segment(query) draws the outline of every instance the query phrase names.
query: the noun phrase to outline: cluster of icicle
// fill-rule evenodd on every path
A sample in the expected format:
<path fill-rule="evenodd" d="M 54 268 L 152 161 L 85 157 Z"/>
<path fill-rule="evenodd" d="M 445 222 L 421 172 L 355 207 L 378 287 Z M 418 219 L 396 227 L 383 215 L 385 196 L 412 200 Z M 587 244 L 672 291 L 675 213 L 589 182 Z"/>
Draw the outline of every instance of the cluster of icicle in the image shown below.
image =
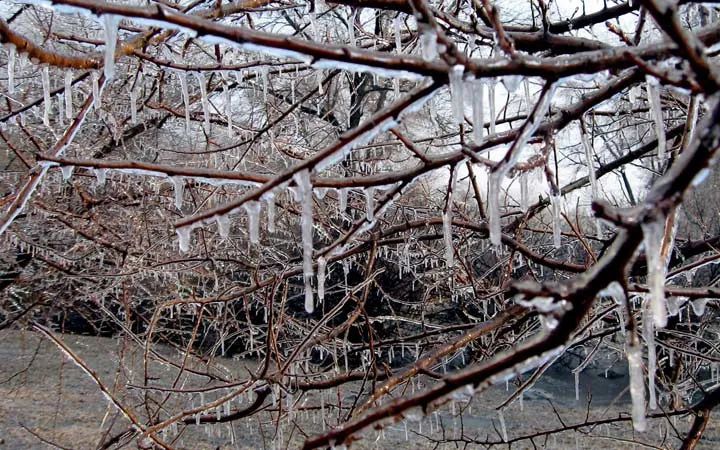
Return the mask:
<path fill-rule="evenodd" d="M 115 57 L 118 27 L 121 18 L 114 15 L 103 15 L 102 22 L 105 32 L 105 51 L 103 73 L 107 82 L 115 77 Z M 73 105 L 73 74 L 72 70 L 66 70 L 64 74 L 63 92 L 58 97 L 58 124 L 64 127 L 64 119 L 72 120 L 74 116 Z M 42 64 L 39 69 L 43 94 L 43 122 L 46 126 L 50 126 L 50 120 L 52 109 L 52 95 L 50 77 L 50 69 L 48 65 Z M 14 95 L 16 91 L 15 74 L 17 62 L 17 48 L 12 44 L 7 44 L 7 90 L 9 95 Z M 94 100 L 93 107 L 100 108 L 101 94 L 99 86 L 99 74 L 93 71 L 91 76 L 92 84 L 92 92 Z M 134 98 L 135 93 L 131 90 L 131 103 Z M 135 120 L 133 107 L 133 122 Z"/>
<path fill-rule="evenodd" d="M 528 119 L 516 140 L 515 147 L 508 161 L 499 162 L 490 172 L 487 203 L 491 244 L 499 247 L 501 243 L 500 197 L 503 179 L 511 172 L 528 141 L 536 131 L 552 102 L 555 85 L 550 86 L 538 103 L 534 104 L 531 97 L 528 79 L 524 78 L 523 82 L 525 101 Z M 497 79 L 476 79 L 471 75 L 465 75 L 465 66 L 457 65 L 451 68 L 449 75 L 449 83 L 451 98 L 451 117 L 454 123 L 461 124 L 465 121 L 465 95 L 469 89 L 472 106 L 472 138 L 476 145 L 482 144 L 485 130 L 485 88 L 487 84 L 487 103 L 489 119 L 488 130 L 490 135 L 496 134 L 495 94 Z M 550 196 L 553 218 L 553 241 L 556 248 L 560 246 L 560 224 L 561 202 L 559 194 Z M 526 212 L 529 206 L 528 173 L 523 171 L 519 177 L 521 192 L 520 208 Z M 510 92 L 515 91 L 519 85 L 520 77 L 508 76 L 502 78 L 503 85 Z"/>
<path fill-rule="evenodd" d="M 510 155 L 497 163 L 490 173 L 488 191 L 488 223 L 491 243 L 498 248 L 501 244 L 501 227 L 500 204 L 499 200 L 502 182 L 515 165 L 521 152 L 540 124 L 552 101 L 555 85 L 548 87 L 545 93 L 538 101 L 533 111 L 529 114 L 526 122 L 522 127 L 513 147 L 509 149 Z M 554 238 L 555 246 L 559 248 L 559 232 L 560 200 L 559 196 L 551 196 L 554 225 Z"/>

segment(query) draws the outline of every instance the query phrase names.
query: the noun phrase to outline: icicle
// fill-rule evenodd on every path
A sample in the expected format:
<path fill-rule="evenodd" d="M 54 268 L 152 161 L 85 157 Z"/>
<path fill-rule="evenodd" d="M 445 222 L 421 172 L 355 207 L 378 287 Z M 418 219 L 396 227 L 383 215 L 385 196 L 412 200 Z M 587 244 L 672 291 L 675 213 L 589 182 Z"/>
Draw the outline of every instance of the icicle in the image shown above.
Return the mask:
<path fill-rule="evenodd" d="M 74 166 L 70 165 L 66 165 L 68 166 L 61 166 L 62 179 L 65 182 L 69 181 L 72 175 L 74 170 Z"/>
<path fill-rule="evenodd" d="M 64 127 L 64 113 L 63 115 L 64 109 L 64 97 L 62 94 L 58 94 L 57 97 L 58 109 L 57 120 L 60 127 Z"/>
<path fill-rule="evenodd" d="M 269 233 L 274 233 L 276 230 L 276 211 L 274 195 L 270 194 L 265 195 L 267 210 L 267 225 Z"/>
<path fill-rule="evenodd" d="M 353 10 L 348 19 L 348 30 L 349 44 L 350 46 L 354 46 L 356 45 L 356 41 L 355 28 L 354 24 L 357 13 L 357 11 Z"/>
<path fill-rule="evenodd" d="M 658 159 L 665 159 L 666 149 L 665 127 L 663 119 L 662 106 L 660 95 L 659 86 L 654 78 L 648 75 L 646 78 L 646 86 L 651 115 L 654 122 L 656 137 L 657 135 L 658 153 Z"/>
<path fill-rule="evenodd" d="M 520 207 L 522 212 L 527 212 L 529 208 L 529 201 L 528 176 L 529 176 L 527 172 L 521 172 L 519 177 L 520 191 Z"/>
<path fill-rule="evenodd" d="M 581 126 L 581 140 L 585 151 L 585 155 L 586 163 L 588 167 L 588 178 L 590 183 L 592 199 L 598 199 L 598 189 L 596 175 L 594 166 L 593 155 L 593 150 L 592 145 L 587 134 Z"/>
<path fill-rule="evenodd" d="M 210 113 L 209 104 L 206 86 L 205 81 L 205 77 L 203 72 L 195 72 L 195 76 L 198 82 L 201 94 L 201 104 L 203 112 L 204 118 L 204 127 L 207 133 L 210 131 Z"/>
<path fill-rule="evenodd" d="M 318 42 L 320 41 L 318 28 L 317 26 L 315 14 L 314 12 L 308 14 L 310 25 L 311 30 L 312 38 L 314 41 Z"/>
<path fill-rule="evenodd" d="M 131 86 L 129 90 L 130 101 L 131 115 L 131 122 L 133 123 L 137 123 L 137 93 L 135 89 Z"/>
<path fill-rule="evenodd" d="M 174 176 L 169 178 L 172 183 L 174 188 L 174 197 L 175 205 L 178 210 L 182 210 L 183 201 L 184 193 L 184 185 L 185 185 L 183 177 Z"/>
<path fill-rule="evenodd" d="M 501 245 L 501 218 L 500 213 L 499 200 L 501 185 L 505 172 L 501 170 L 490 173 L 489 177 L 488 190 L 487 210 L 490 241 L 493 246 L 498 247 Z"/>
<path fill-rule="evenodd" d="M 431 25 L 419 22 L 418 27 L 420 30 L 420 41 L 422 56 L 425 61 L 433 61 L 438 57 L 437 40 L 437 34 Z"/>
<path fill-rule="evenodd" d="M 490 119 L 489 126 L 489 134 L 493 136 L 496 132 L 496 108 L 495 88 L 497 81 L 496 79 L 490 79 L 488 83 L 488 102 Z"/>
<path fill-rule="evenodd" d="M 506 425 L 504 417 L 503 412 L 502 410 L 498 410 L 498 414 L 500 423 L 503 442 L 507 442 L 508 441 L 508 437 Z"/>
<path fill-rule="evenodd" d="M 580 372 L 582 371 L 573 371 L 574 375 L 575 391 L 575 400 L 579 402 L 580 396 Z"/>
<path fill-rule="evenodd" d="M 656 365 L 656 355 L 655 332 L 653 320 L 652 316 L 653 312 L 647 305 L 644 305 L 643 310 L 643 336 L 648 349 L 648 361 L 647 365 L 648 387 L 649 398 L 648 407 L 651 411 L 657 409 L 656 387 L 655 383 Z"/>
<path fill-rule="evenodd" d="M 483 80 L 475 80 L 471 83 L 472 89 L 473 128 L 473 138 L 475 145 L 479 145 L 483 139 L 484 133 L 484 106 L 483 101 L 485 84 Z"/>
<path fill-rule="evenodd" d="M 398 54 L 403 52 L 402 51 L 401 30 L 401 21 L 399 16 L 394 19 L 393 23 L 394 29 L 394 34 L 396 51 Z"/>
<path fill-rule="evenodd" d="M 324 93 L 323 80 L 323 74 L 321 70 L 317 70 L 319 71 L 316 71 L 316 78 L 318 89 L 318 95 L 323 95 Z M 319 109 L 320 107 L 318 102 L 318 104 L 318 112 L 319 114 Z"/>
<path fill-rule="evenodd" d="M 73 118 L 73 110 L 72 87 L 72 83 L 73 79 L 71 71 L 66 71 L 64 78 L 64 85 L 65 107 L 65 116 L 68 120 Z"/>
<path fill-rule="evenodd" d="M 14 44 L 6 44 L 7 52 L 7 73 L 8 93 L 12 96 L 15 92 L 15 80 L 14 82 L 15 71 L 16 57 L 17 53 L 16 48 Z"/>
<path fill-rule="evenodd" d="M 508 93 L 512 93 L 516 91 L 523 78 L 519 75 L 507 75 L 502 78 L 501 81 L 503 85 Z"/>
<path fill-rule="evenodd" d="M 220 215 L 215 218 L 217 223 L 218 233 L 222 239 L 226 239 L 229 236 L 231 223 L 229 217 L 226 215 Z"/>
<path fill-rule="evenodd" d="M 52 106 L 51 103 L 50 80 L 49 73 L 49 67 L 46 65 L 44 65 L 41 70 L 41 77 L 43 92 L 44 109 L 43 122 L 46 126 L 50 126 L 50 114 Z"/>
<path fill-rule="evenodd" d="M 450 183 L 448 191 L 446 208 L 443 212 L 442 220 L 443 222 L 443 232 L 445 248 L 445 259 L 447 268 L 450 269 L 454 266 L 454 250 L 452 238 L 452 226 L 453 190 L 455 189 L 455 185 L 458 170 L 455 168 L 452 172 Z"/>
<path fill-rule="evenodd" d="M 339 215 L 342 216 L 347 208 L 347 197 L 348 193 L 346 189 L 339 189 L 338 191 L 339 203 L 338 210 L 339 208 Z"/>
<path fill-rule="evenodd" d="M 262 83 L 263 99 L 264 103 L 267 103 L 268 87 L 268 67 L 266 66 L 261 66 L 260 71 L 261 85 Z"/>
<path fill-rule="evenodd" d="M 186 72 L 182 71 L 178 71 L 177 74 L 181 86 L 181 90 L 183 99 L 185 112 L 186 130 L 187 133 L 190 133 L 191 124 L 190 119 L 190 102 L 188 86 Z"/>
<path fill-rule="evenodd" d="M 523 81 L 523 85 L 525 98 L 525 105 L 526 111 L 529 115 L 532 112 L 533 106 L 531 102 L 531 97 L 529 87 L 529 80 L 526 76 Z"/>
<path fill-rule="evenodd" d="M 647 263 L 648 281 L 650 296 L 650 307 L 652 312 L 654 324 L 659 328 L 664 328 L 667 323 L 667 309 L 665 299 L 665 287 L 667 266 L 665 259 L 662 254 L 662 249 L 665 232 L 665 216 L 661 215 L 655 219 L 641 225 L 644 236 L 644 244 Z"/>
<path fill-rule="evenodd" d="M 232 136 L 232 130 L 233 126 L 232 119 L 232 108 L 231 95 L 227 81 L 223 85 L 223 90 L 225 106 L 225 111 L 227 124 L 227 128 L 228 136 Z"/>
<path fill-rule="evenodd" d="M 366 219 L 368 223 L 373 223 L 375 219 L 374 193 L 374 187 L 367 187 L 364 191 L 366 199 Z"/>
<path fill-rule="evenodd" d="M 261 204 L 256 201 L 249 201 L 243 204 L 248 216 L 249 237 L 251 243 L 255 244 L 259 243 L 259 228 L 260 214 Z"/>
<path fill-rule="evenodd" d="M 94 170 L 94 171 L 96 178 L 96 185 L 99 187 L 104 185 L 106 181 L 107 173 L 107 169 L 103 168 L 99 168 Z"/>
<path fill-rule="evenodd" d="M 688 123 L 689 135 L 686 140 L 686 148 L 689 146 L 693 139 L 696 134 L 696 130 L 699 110 L 702 97 L 699 95 L 691 98 L 689 107 L 688 118 L 689 116 Z M 685 150 L 685 149 L 681 149 L 681 151 Z"/>
<path fill-rule="evenodd" d="M 456 65 L 451 68 L 449 75 L 450 92 L 451 96 L 452 110 L 452 116 L 454 124 L 462 124 L 464 119 L 464 108 L 463 85 L 463 75 L 465 67 L 462 65 Z"/>
<path fill-rule="evenodd" d="M 632 418 L 635 431 L 642 432 L 646 430 L 645 401 L 642 362 L 642 351 L 640 345 L 629 343 L 626 350 L 629 370 L 630 387 L 630 391 L 632 403 Z M 628 339 L 630 342 L 630 335 Z"/>
<path fill-rule="evenodd" d="M 318 299 L 321 304 L 324 300 L 325 292 L 326 264 L 326 259 L 323 257 L 319 257 L 317 263 L 317 287 Z"/>
<path fill-rule="evenodd" d="M 93 71 L 91 74 L 92 91 L 93 99 L 93 106 L 96 110 L 100 110 L 102 101 L 101 94 L 99 87 L 99 76 L 97 72 Z"/>
<path fill-rule="evenodd" d="M 312 313 L 314 309 L 312 289 L 311 281 L 313 276 L 312 258 L 313 248 L 313 200 L 312 187 L 309 170 L 305 169 L 293 175 L 298 188 L 302 205 L 301 222 L 301 230 L 303 246 L 303 272 L 305 284 L 305 308 L 308 313 Z"/>
<path fill-rule="evenodd" d="M 188 251 L 190 242 L 192 229 L 188 226 L 185 227 L 177 228 L 176 231 L 178 238 L 178 242 L 180 251 L 184 253 Z"/>
<path fill-rule="evenodd" d="M 115 54 L 117 39 L 118 26 L 120 21 L 120 17 L 108 14 L 103 16 L 103 20 L 105 32 L 105 47 L 104 70 L 105 81 L 108 83 L 115 77 Z"/>
<path fill-rule="evenodd" d="M 552 211 L 553 231 L 553 245 L 555 249 L 560 248 L 561 244 L 561 199 L 560 195 L 551 194 L 550 199 Z"/>

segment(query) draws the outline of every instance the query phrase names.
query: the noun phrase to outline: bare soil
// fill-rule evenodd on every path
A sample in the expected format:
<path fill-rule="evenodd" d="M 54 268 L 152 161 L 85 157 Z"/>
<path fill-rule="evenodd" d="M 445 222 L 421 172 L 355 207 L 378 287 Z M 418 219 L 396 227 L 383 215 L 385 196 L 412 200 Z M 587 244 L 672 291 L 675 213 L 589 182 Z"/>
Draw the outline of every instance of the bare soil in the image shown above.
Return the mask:
<path fill-rule="evenodd" d="M 128 428 L 129 422 L 99 391 L 96 384 L 52 343 L 31 332 L 2 331 L 0 337 L 0 450 L 57 448 L 94 449 L 104 440 Z M 627 380 L 622 362 L 609 366 L 607 379 L 604 370 L 585 370 L 580 379 L 580 400 L 576 401 L 573 374 L 557 365 L 550 369 L 537 384 L 505 409 L 503 413 L 508 439 L 590 420 L 614 418 L 629 411 Z M 478 443 L 465 444 L 464 439 L 499 442 L 503 439 L 497 407 L 513 392 L 512 382 L 507 391 L 505 385 L 495 386 L 475 396 L 469 405 L 462 401 L 450 402 L 421 420 L 421 415 L 387 426 L 383 432 L 366 430 L 352 448 L 486 448 Z M 337 423 L 336 412 L 328 406 L 338 400 L 305 396 L 296 407 L 311 407 L 315 413 L 297 411 L 293 424 L 283 419 L 282 439 L 273 443 L 274 426 L 269 412 L 263 412 L 256 418 L 213 427 L 191 425 L 165 436 L 175 449 L 231 449 L 298 448 L 304 440 L 303 434 L 311 435 L 322 431 L 320 405 L 327 402 L 324 416 L 327 428 Z M 147 417 L 141 404 L 144 391 L 126 385 L 143 383 L 142 349 L 124 339 L 69 335 L 59 335 L 61 339 L 79 355 L 120 400 L 140 417 Z M 655 448 L 677 448 L 680 443 L 675 430 L 681 434 L 689 428 L 688 417 L 652 420 L 646 433 L 634 434 L 629 421 L 581 429 L 514 443 L 511 448 L 594 449 Z M 152 364 L 148 367 L 151 378 L 158 386 L 171 384 L 178 371 L 166 365 Z M 253 369 L 253 364 L 230 359 L 214 361 L 230 374 Z M 699 448 L 720 448 L 720 433 L 712 421 Z M 351 405 L 360 389 L 358 384 L 342 390 L 343 406 Z M 191 377 L 181 377 L 181 383 L 186 389 L 199 382 Z M 138 442 L 134 439 L 121 441 L 124 448 L 137 448 Z M 168 410 L 178 406 L 178 399 L 172 397 L 166 404 Z M 160 349 L 166 356 L 180 360 L 176 352 Z M 152 399 L 163 399 L 158 392 L 152 391 Z M 183 400 L 191 403 L 200 401 L 197 397 Z M 121 365 L 118 353 L 124 351 Z M 509 448 L 503 442 L 496 448 Z M 209 393 L 206 402 L 215 398 Z"/>

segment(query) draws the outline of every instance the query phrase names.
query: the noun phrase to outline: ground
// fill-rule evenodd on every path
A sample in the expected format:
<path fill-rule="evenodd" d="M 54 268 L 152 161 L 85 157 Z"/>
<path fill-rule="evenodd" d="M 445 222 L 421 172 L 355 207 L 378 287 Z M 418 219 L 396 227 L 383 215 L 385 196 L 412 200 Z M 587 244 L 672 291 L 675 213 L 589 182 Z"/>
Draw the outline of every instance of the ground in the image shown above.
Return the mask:
<path fill-rule="evenodd" d="M 88 375 L 62 354 L 54 344 L 31 332 L 2 331 L 0 338 L 0 450 L 39 448 L 95 449 L 106 433 L 111 436 L 128 427 L 129 422 L 104 398 Z M 630 410 L 623 360 L 610 366 L 607 379 L 603 369 L 587 369 L 580 378 L 580 401 L 576 401 L 573 375 L 561 365 L 554 365 L 534 387 L 505 409 L 503 415 L 509 439 L 561 426 L 558 414 L 566 425 L 584 422 L 587 413 L 591 420 L 615 417 Z M 372 429 L 361 434 L 363 439 L 351 448 L 431 448 L 438 441 L 441 448 L 463 448 L 463 444 L 453 440 L 462 433 L 467 437 L 490 441 L 502 441 L 501 425 L 496 408 L 513 391 L 501 383 L 475 396 L 469 407 L 461 401 L 448 403 L 421 421 L 418 414 L 403 422 L 391 425 L 381 433 Z M 108 386 L 118 385 L 113 391 L 128 406 L 137 406 L 143 391 L 122 387 L 127 381 L 142 382 L 141 352 L 127 340 L 73 335 L 58 335 L 66 344 L 79 354 Z M 257 420 L 216 427 L 189 426 L 173 444 L 174 448 L 201 449 L 249 449 L 272 448 L 272 429 L 267 413 L 262 413 L 260 427 Z M 565 432 L 548 438 L 540 437 L 534 440 L 536 447 L 585 449 L 632 448 L 633 431 L 629 421 L 581 429 L 583 433 Z M 673 435 L 673 427 L 682 432 L 688 428 L 689 418 L 681 417 L 651 421 L 648 432 L 636 434 L 635 448 L 677 448 L 680 441 Z M 283 442 L 279 447 L 297 448 L 303 440 L 302 432 L 310 434 L 322 431 L 318 412 L 308 415 L 299 411 L 295 418 L 298 428 L 283 420 Z M 712 423 L 699 448 L 720 448 L 720 431 Z M 170 367 L 151 365 L 150 376 L 158 382 L 171 380 L 175 373 Z M 253 368 L 251 364 L 230 359 L 218 361 L 230 373 Z M 357 386 L 343 390 L 344 406 L 352 403 Z M 119 366 L 118 351 L 125 351 L 124 361 L 132 361 L 137 367 Z M 512 448 L 534 448 L 529 440 L 513 443 Z M 308 397 L 301 404 L 319 406 L 318 397 Z M 330 426 L 337 420 L 327 409 L 325 414 Z M 159 351 L 169 358 L 178 356 L 166 348 Z M 137 448 L 137 440 L 126 442 L 125 448 Z M 186 388 L 193 382 L 190 378 L 181 380 Z M 464 404 L 462 419 L 451 411 L 459 412 Z M 466 448 L 484 448 L 477 444 L 469 444 Z M 495 448 L 508 448 L 507 444 L 500 444 Z M 204 401 L 212 400 L 212 394 L 208 394 Z M 196 397 L 185 400 L 191 402 L 200 400 Z M 142 415 L 143 408 L 137 408 L 137 414 Z M 595 367 L 609 367 L 610 362 Z M 588 405 L 588 391 L 593 394 Z"/>

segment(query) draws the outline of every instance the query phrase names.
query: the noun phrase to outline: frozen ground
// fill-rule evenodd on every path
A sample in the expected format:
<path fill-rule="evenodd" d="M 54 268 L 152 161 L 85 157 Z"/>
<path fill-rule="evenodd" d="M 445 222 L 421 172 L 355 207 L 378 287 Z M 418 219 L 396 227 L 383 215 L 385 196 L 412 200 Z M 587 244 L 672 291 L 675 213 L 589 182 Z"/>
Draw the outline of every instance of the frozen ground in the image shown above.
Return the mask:
<path fill-rule="evenodd" d="M 106 433 L 111 436 L 127 428 L 128 423 L 105 399 L 86 375 L 60 353 L 54 345 L 29 332 L 3 331 L 0 337 L 0 449 L 57 448 L 94 449 Z M 539 383 L 524 395 L 522 403 L 516 400 L 503 413 L 508 439 L 562 426 L 558 414 L 566 425 L 583 423 L 587 414 L 590 420 L 613 418 L 630 410 L 623 365 L 619 363 L 609 371 L 609 378 L 599 371 L 586 370 L 580 378 L 580 401 L 576 401 L 573 375 L 559 366 L 551 368 Z M 502 441 L 502 431 L 496 407 L 512 392 L 512 384 L 507 392 L 505 386 L 496 386 L 476 396 L 460 418 L 458 414 L 462 403 L 450 404 L 420 421 L 416 419 L 392 425 L 381 434 L 369 429 L 352 448 L 431 448 L 439 442 L 439 448 L 485 448 L 477 443 L 467 444 L 453 440 L 461 436 L 486 441 Z M 682 432 L 688 428 L 688 418 L 678 418 L 650 422 L 649 432 L 637 435 L 637 441 L 647 445 L 628 443 L 633 434 L 630 422 L 581 428 L 579 432 L 565 432 L 548 438 L 538 437 L 533 442 L 538 448 L 569 449 L 677 448 L 680 442 L 674 435 L 673 427 Z M 127 381 L 142 382 L 140 367 L 119 366 L 116 354 L 125 351 L 125 361 L 141 362 L 137 348 L 120 339 L 65 335 L 60 337 L 81 356 L 126 405 L 133 407 L 141 417 L 145 410 L 139 407 L 142 391 L 126 388 Z M 174 448 L 201 449 L 254 449 L 271 448 L 274 429 L 270 426 L 268 413 L 262 413 L 260 422 L 253 420 L 207 429 L 203 426 L 188 426 L 173 443 Z M 311 434 L 322 431 L 318 415 L 297 412 L 294 425 L 283 420 L 283 447 L 298 448 L 303 439 L 302 433 Z M 700 448 L 720 448 L 720 433 L 712 421 Z M 164 367 L 151 366 L 150 376 L 158 384 L 174 379 L 175 372 Z M 243 363 L 229 359 L 220 362 L 231 374 L 248 369 Z M 356 385 L 342 392 L 344 407 L 352 403 Z M 319 407 L 319 398 L 309 396 L 300 403 L 310 407 Z M 324 413 L 330 427 L 338 420 L 328 407 Z M 513 443 L 512 448 L 533 448 L 533 443 L 527 440 Z M 136 448 L 137 441 L 126 442 L 125 448 Z M 171 399 L 165 405 L 171 409 L 175 400 Z M 498 444 L 495 448 L 508 448 L 508 444 Z M 183 384 L 187 387 L 193 383 L 188 379 Z M 588 391 L 593 394 L 588 406 Z M 336 400 L 326 399 L 327 406 Z M 154 399 L 163 397 L 153 392 Z M 204 400 L 212 400 L 211 393 Z"/>

